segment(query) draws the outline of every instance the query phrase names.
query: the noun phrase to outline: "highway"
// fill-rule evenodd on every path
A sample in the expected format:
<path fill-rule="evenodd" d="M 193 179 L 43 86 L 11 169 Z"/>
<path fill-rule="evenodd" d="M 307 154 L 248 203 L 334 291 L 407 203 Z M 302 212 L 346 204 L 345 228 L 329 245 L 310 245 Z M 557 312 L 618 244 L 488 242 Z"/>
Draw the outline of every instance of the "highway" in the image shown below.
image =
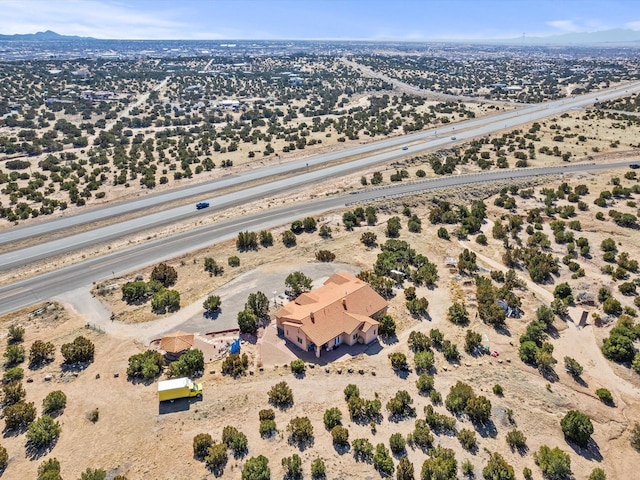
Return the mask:
<path fill-rule="evenodd" d="M 360 169 L 400 159 L 434 149 L 447 147 L 465 140 L 486 135 L 575 109 L 640 91 L 640 82 L 634 82 L 588 94 L 507 111 L 488 117 L 477 118 L 458 123 L 325 154 L 312 156 L 287 163 L 254 169 L 239 175 L 232 175 L 207 183 L 159 194 L 150 194 L 138 199 L 84 211 L 78 214 L 44 221 L 3 231 L 0 237 L 0 251 L 9 252 L 0 256 L 0 270 L 6 270 L 16 265 L 18 255 L 25 260 L 32 261 L 42 258 L 42 253 L 57 254 L 120 236 L 124 236 L 157 226 L 174 223 L 178 220 L 202 215 L 234 205 L 324 180 L 341 176 Z M 15 251 L 13 257 L 10 252 L 16 242 L 26 239 L 35 238 L 85 224 L 132 213 L 138 212 L 138 218 L 120 223 L 109 230 L 97 229 L 84 235 L 84 239 L 72 235 L 54 244 L 43 244 L 42 250 Z M 198 196 L 212 205 L 210 209 L 197 212 L 192 205 L 170 209 L 154 215 L 145 215 L 145 210 L 167 203 L 182 200 L 194 196 Z M 293 172 L 303 172 L 289 178 L 246 189 L 238 194 L 215 196 L 217 191 L 279 176 L 289 175 Z M 331 163 L 359 156 L 367 156 L 357 160 L 327 167 Z M 409 146 L 409 151 L 403 151 L 398 147 Z M 205 200 L 203 195 L 215 195 Z"/>
<path fill-rule="evenodd" d="M 357 193 L 326 198 L 276 209 L 203 227 L 169 237 L 152 241 L 121 251 L 102 256 L 8 285 L 0 287 L 0 314 L 4 314 L 50 298 L 57 295 L 113 277 L 223 241 L 237 237 L 238 232 L 244 230 L 254 231 L 271 228 L 289 222 L 293 219 L 314 215 L 357 203 L 365 203 L 392 197 L 431 191 L 448 187 L 535 176 L 603 170 L 627 167 L 628 161 L 608 164 L 569 164 L 558 167 L 534 168 L 511 170 L 498 170 L 468 175 L 446 176 L 424 181 L 405 183 L 362 191 Z"/>

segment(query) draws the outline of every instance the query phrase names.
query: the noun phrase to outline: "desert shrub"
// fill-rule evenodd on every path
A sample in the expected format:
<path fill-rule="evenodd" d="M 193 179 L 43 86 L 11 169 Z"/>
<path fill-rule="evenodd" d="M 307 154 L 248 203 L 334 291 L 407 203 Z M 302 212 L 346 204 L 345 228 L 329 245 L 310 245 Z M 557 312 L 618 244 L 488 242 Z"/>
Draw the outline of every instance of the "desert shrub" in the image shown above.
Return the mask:
<path fill-rule="evenodd" d="M 88 467 L 85 471 L 81 473 L 80 480 L 105 480 L 107 473 L 104 469 L 93 469 Z"/>
<path fill-rule="evenodd" d="M 332 430 L 336 426 L 341 424 L 342 416 L 341 411 L 337 408 L 333 407 L 326 410 L 323 417 L 324 425 L 327 430 Z"/>
<path fill-rule="evenodd" d="M 303 375 L 305 372 L 306 367 L 304 361 L 300 359 L 296 359 L 292 361 L 291 360 L 290 367 L 292 372 L 297 375 Z"/>
<path fill-rule="evenodd" d="M 597 467 L 592 470 L 592 471 L 588 478 L 588 480 L 606 480 L 607 477 L 605 471 L 602 469 Z"/>
<path fill-rule="evenodd" d="M 268 459 L 262 455 L 257 456 L 259 457 L 250 457 L 245 463 L 242 469 L 241 480 L 270 480 L 271 474 L 268 464 Z"/>
<path fill-rule="evenodd" d="M 259 411 L 259 419 L 260 421 L 267 420 L 275 420 L 275 414 L 274 410 L 270 409 L 263 409 Z"/>
<path fill-rule="evenodd" d="M 284 408 L 288 407 L 292 405 L 294 400 L 293 397 L 293 393 L 291 389 L 285 381 L 278 383 L 271 388 L 268 393 L 268 399 L 271 404 L 279 408 Z"/>
<path fill-rule="evenodd" d="M 499 384 L 495 384 L 492 390 L 495 395 L 499 396 L 503 396 L 503 387 Z"/>
<path fill-rule="evenodd" d="M 392 368 L 397 371 L 402 370 L 407 370 L 408 366 L 406 356 L 403 352 L 394 352 L 388 355 L 390 360 Z"/>
<path fill-rule="evenodd" d="M 483 469 L 483 477 L 487 480 L 492 480 L 496 479 L 503 480 L 515 480 L 515 475 L 513 467 L 509 464 L 506 461 L 498 452 L 491 453 L 487 464 Z"/>
<path fill-rule="evenodd" d="M 378 332 L 381 337 L 387 338 L 395 336 L 396 332 L 396 325 L 395 321 L 391 315 L 385 314 L 380 314 L 378 318 L 379 325 Z"/>
<path fill-rule="evenodd" d="M 194 436 L 193 441 L 193 447 L 194 457 L 199 460 L 204 460 L 208 453 L 209 449 L 213 444 L 214 442 L 210 434 L 201 433 Z"/>
<path fill-rule="evenodd" d="M 344 389 L 345 401 L 349 401 L 351 397 L 359 397 L 360 395 L 359 389 L 356 385 L 352 384 L 348 384 Z"/>
<path fill-rule="evenodd" d="M 571 465 L 570 456 L 557 447 L 552 449 L 546 445 L 542 445 L 538 451 L 534 456 L 535 461 L 541 469 L 544 476 L 551 479 L 558 479 L 558 480 L 571 478 Z"/>
<path fill-rule="evenodd" d="M 302 478 L 302 462 L 300 456 L 294 453 L 291 457 L 286 457 L 281 460 L 281 464 L 283 468 L 285 474 L 284 476 L 285 480 L 298 480 Z"/>
<path fill-rule="evenodd" d="M 320 250 L 315 253 L 315 257 L 317 261 L 322 262 L 332 262 L 335 260 L 336 256 L 334 253 L 328 250 Z"/>
<path fill-rule="evenodd" d="M 387 410 L 391 413 L 392 416 L 402 418 L 415 415 L 415 409 L 411 405 L 413 404 L 413 400 L 409 394 L 406 390 L 399 390 L 394 397 L 389 400 L 386 406 Z"/>
<path fill-rule="evenodd" d="M 233 426 L 224 426 L 222 433 L 222 443 L 226 444 L 229 449 L 233 452 L 235 457 L 239 457 L 244 455 L 247 451 L 248 447 L 248 441 L 246 435 Z"/>
<path fill-rule="evenodd" d="M 429 451 L 430 458 L 427 459 L 423 464 L 421 472 L 421 479 L 425 480 L 429 479 L 433 480 L 437 479 L 448 480 L 453 480 L 457 479 L 457 462 L 455 458 L 455 454 L 453 450 L 439 445 Z"/>
<path fill-rule="evenodd" d="M 229 354 L 223 361 L 221 369 L 222 374 L 237 378 L 245 374 L 249 364 L 249 360 L 247 355 L 244 352 L 242 355 L 238 354 Z"/>
<path fill-rule="evenodd" d="M 154 280 L 159 282 L 166 288 L 175 284 L 177 280 L 178 276 L 177 271 L 172 267 L 164 263 L 160 263 L 153 268 L 150 278 Z"/>
<path fill-rule="evenodd" d="M 466 459 L 461 464 L 461 470 L 464 476 L 471 478 L 475 477 L 474 476 L 474 467 L 470 460 Z"/>
<path fill-rule="evenodd" d="M 36 417 L 36 409 L 33 402 L 26 403 L 22 400 L 11 405 L 6 406 L 4 410 L 5 426 L 7 430 L 13 430 L 23 428 L 33 422 Z"/>
<path fill-rule="evenodd" d="M 465 344 L 464 349 L 466 353 L 473 354 L 477 348 L 481 346 L 482 342 L 482 338 L 481 334 L 471 330 L 467 330 L 465 336 Z"/>
<path fill-rule="evenodd" d="M 465 409 L 469 400 L 475 396 L 472 387 L 460 381 L 458 381 L 455 385 L 451 387 L 450 391 L 445 400 L 445 405 L 450 412 L 457 414 L 462 413 Z"/>
<path fill-rule="evenodd" d="M 289 248 L 297 245 L 297 239 L 295 233 L 289 230 L 287 230 L 282 233 L 282 240 L 284 245 Z"/>
<path fill-rule="evenodd" d="M 352 441 L 351 445 L 353 450 L 354 457 L 356 461 L 360 461 L 369 462 L 372 460 L 374 447 L 368 439 L 364 438 L 360 438 Z"/>
<path fill-rule="evenodd" d="M 49 446 L 56 440 L 60 433 L 60 424 L 48 415 L 44 415 L 32 422 L 28 427 L 26 437 L 30 445 L 37 449 L 43 448 Z"/>
<path fill-rule="evenodd" d="M 277 427 L 275 421 L 271 419 L 260 420 L 259 429 L 259 433 L 262 438 L 268 438 L 274 435 L 277 431 Z"/>
<path fill-rule="evenodd" d="M 401 433 L 395 433 L 390 436 L 389 443 L 390 449 L 395 455 L 399 455 L 406 451 L 406 441 Z"/>
<path fill-rule="evenodd" d="M 431 346 L 431 342 L 428 336 L 421 332 L 416 331 L 412 331 L 409 336 L 408 343 L 410 349 L 414 352 L 421 352 L 427 350 L 429 350 Z"/>
<path fill-rule="evenodd" d="M 506 441 L 511 450 L 525 451 L 527 447 L 526 444 L 526 438 L 524 434 L 520 431 L 515 429 L 507 433 L 506 437 Z"/>
<path fill-rule="evenodd" d="M 29 361 L 30 365 L 34 366 L 49 362 L 53 360 L 55 352 L 55 346 L 50 342 L 45 342 L 40 340 L 36 340 L 30 348 L 29 353 Z"/>
<path fill-rule="evenodd" d="M 467 311 L 463 303 L 455 302 L 448 308 L 447 319 L 457 325 L 464 325 L 468 324 L 469 320 L 469 316 Z"/>
<path fill-rule="evenodd" d="M 221 475 L 228 460 L 227 451 L 227 445 L 223 443 L 219 443 L 213 442 L 209 447 L 206 455 L 204 460 L 208 468 L 217 476 Z"/>
<path fill-rule="evenodd" d="M 216 260 L 212 257 L 205 257 L 204 262 L 204 271 L 210 273 L 210 276 L 221 276 L 224 272 L 224 267 L 216 262 Z M 230 257 L 229 261 L 232 259 Z M 239 257 L 234 257 L 237 258 Z M 239 259 L 238 262 L 239 264 Z"/>
<path fill-rule="evenodd" d="M 240 260 L 238 256 L 232 256 L 228 257 L 228 265 L 231 267 L 236 267 L 240 266 Z"/>
<path fill-rule="evenodd" d="M 433 405 L 427 405 L 424 409 L 426 423 L 435 433 L 453 433 L 455 430 L 456 419 L 447 415 L 441 414 L 434 410 Z"/>
<path fill-rule="evenodd" d="M 429 349 L 424 351 L 419 351 L 414 354 L 414 363 L 416 372 L 419 373 L 428 372 L 433 369 L 435 363 L 434 354 Z"/>
<path fill-rule="evenodd" d="M 133 378 L 138 377 L 146 379 L 152 379 L 158 376 L 165 364 L 163 355 L 159 352 L 154 350 L 148 350 L 144 352 L 129 357 L 128 362 L 127 375 Z"/>
<path fill-rule="evenodd" d="M 6 384 L 14 382 L 21 380 L 24 376 L 24 370 L 20 367 L 12 367 L 5 370 L 3 375 L 2 382 Z"/>
<path fill-rule="evenodd" d="M 259 241 L 261 246 L 265 247 L 265 248 L 273 245 L 273 236 L 271 232 L 265 231 L 264 230 L 259 232 Z M 242 248 L 238 247 L 242 250 L 245 250 L 249 248 L 246 246 L 242 246 Z M 257 249 L 257 244 L 254 248 L 253 246 L 250 248 Z"/>
<path fill-rule="evenodd" d="M 600 400 L 604 403 L 608 405 L 613 405 L 613 398 L 611 393 L 608 389 L 604 388 L 600 388 L 596 390 L 596 394 Z"/>
<path fill-rule="evenodd" d="M 7 340 L 8 344 L 13 344 L 22 342 L 24 339 L 25 329 L 18 325 L 10 325 L 8 329 L 8 336 Z"/>
<path fill-rule="evenodd" d="M 313 480 L 322 480 L 326 478 L 326 469 L 325 465 L 324 460 L 320 458 L 315 458 L 311 465 L 311 475 Z"/>
<path fill-rule="evenodd" d="M 6 361 L 5 363 L 7 367 L 11 367 L 23 362 L 25 359 L 25 350 L 23 346 L 15 344 L 9 344 L 4 354 Z"/>
<path fill-rule="evenodd" d="M 408 442 L 412 445 L 416 445 L 420 448 L 424 450 L 431 448 L 433 444 L 434 438 L 428 425 L 426 421 L 422 419 L 416 420 L 414 430 L 409 434 L 408 438 Z"/>
<path fill-rule="evenodd" d="M 442 353 L 446 360 L 451 361 L 455 361 L 459 360 L 460 356 L 459 352 L 455 344 L 448 340 L 444 340 L 442 343 Z"/>
<path fill-rule="evenodd" d="M 3 472 L 6 468 L 8 464 L 9 456 L 7 451 L 5 447 L 0 445 L 0 472 Z"/>
<path fill-rule="evenodd" d="M 395 469 L 394 465 L 393 460 L 384 444 L 380 443 L 376 445 L 375 452 L 373 456 L 373 465 L 376 470 L 383 476 L 391 476 Z"/>
<path fill-rule="evenodd" d="M 630 434 L 630 443 L 633 448 L 637 451 L 640 452 L 640 423 L 636 422 L 632 428 Z"/>
<path fill-rule="evenodd" d="M 575 377 L 579 377 L 583 372 L 583 368 L 576 360 L 571 357 L 565 356 L 564 358 L 565 370 L 571 375 Z"/>
<path fill-rule="evenodd" d="M 154 313 L 159 314 L 164 314 L 167 312 L 174 312 L 180 309 L 180 293 L 176 290 L 163 289 L 154 293 L 151 299 L 151 308 Z"/>
<path fill-rule="evenodd" d="M 483 423 L 487 421 L 490 417 L 491 413 L 491 403 L 486 397 L 482 396 L 474 396 L 469 398 L 464 411 L 470 419 L 474 422 Z"/>
<path fill-rule="evenodd" d="M 335 425 L 331 430 L 331 434 L 333 441 L 333 443 L 339 446 L 344 446 L 348 445 L 348 441 L 349 433 L 347 429 L 340 425 Z"/>
<path fill-rule="evenodd" d="M 290 420 L 286 430 L 289 432 L 289 441 L 293 444 L 306 445 L 312 442 L 314 436 L 313 427 L 308 417 L 295 417 Z"/>
<path fill-rule="evenodd" d="M 66 407 L 66 403 L 67 399 L 66 395 L 60 390 L 50 392 L 44 399 L 43 402 L 43 414 L 52 414 L 60 412 Z"/>
<path fill-rule="evenodd" d="M 77 336 L 71 343 L 63 344 L 61 348 L 61 353 L 64 359 L 64 362 L 70 364 L 84 362 L 92 362 L 94 358 L 95 345 L 89 340 L 82 336 Z"/>
<path fill-rule="evenodd" d="M 418 378 L 416 382 L 416 386 L 420 394 L 425 395 L 432 391 L 434 387 L 434 380 L 433 376 L 427 375 L 422 373 Z"/>
<path fill-rule="evenodd" d="M 583 448 L 587 446 L 593 432 L 593 426 L 590 418 L 586 415 L 576 410 L 571 410 L 561 419 L 561 427 L 566 439 L 575 443 Z"/>
<path fill-rule="evenodd" d="M 477 441 L 475 433 L 473 430 L 466 429 L 462 429 L 457 433 L 457 438 L 464 449 L 471 451 L 471 450 L 475 449 L 477 445 Z"/>
<path fill-rule="evenodd" d="M 7 384 L 4 384 L 2 388 L 3 392 L 3 401 L 4 405 L 11 405 L 16 403 L 22 400 L 26 397 L 26 392 L 23 385 L 19 381 L 15 381 Z"/>

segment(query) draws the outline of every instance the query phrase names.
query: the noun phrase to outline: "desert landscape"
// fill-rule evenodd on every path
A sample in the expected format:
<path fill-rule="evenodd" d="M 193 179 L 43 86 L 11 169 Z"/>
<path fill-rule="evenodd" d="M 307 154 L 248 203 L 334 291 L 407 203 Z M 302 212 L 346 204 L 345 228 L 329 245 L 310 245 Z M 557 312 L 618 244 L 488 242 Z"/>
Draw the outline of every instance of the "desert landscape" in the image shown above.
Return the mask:
<path fill-rule="evenodd" d="M 478 181 L 405 195 L 380 194 L 375 201 L 355 202 L 253 231 L 239 227 L 222 240 L 213 234 L 206 247 L 170 255 L 144 267 L 96 274 L 88 284 L 1 316 L 3 437 L 0 441 L 0 477 L 9 478 L 105 480 L 142 479 L 458 479 L 632 479 L 640 450 L 640 283 L 638 93 L 629 93 L 537 120 L 463 140 L 470 119 L 497 117 L 535 105 L 628 85 L 639 79 L 637 65 L 622 49 L 568 47 L 564 55 L 548 47 L 504 48 L 442 44 L 424 51 L 417 44 L 304 42 L 293 54 L 288 43 L 240 44 L 245 51 L 229 53 L 230 45 L 170 44 L 117 45 L 119 57 L 94 47 L 78 55 L 50 45 L 46 58 L 25 53 L 33 46 L 17 43 L 0 55 L 0 236 L 134 201 L 227 179 L 242 179 L 266 168 L 291 165 L 291 171 L 215 190 L 216 197 L 358 160 L 377 153 L 352 153 L 359 147 L 421 131 L 448 143 L 443 147 L 417 149 L 424 138 L 379 149 L 398 158 L 217 210 L 202 193 L 0 244 L 1 255 L 183 207 L 191 212 L 175 222 L 162 222 L 128 233 L 0 270 L 0 287 L 29 291 L 23 282 L 87 263 L 157 241 L 169 242 L 196 229 L 263 214 L 317 200 L 471 175 Z M 353 275 L 383 298 L 387 306 L 364 319 L 376 330 L 370 343 L 355 337 L 304 349 L 284 334 L 276 317 L 292 301 L 307 302 L 335 274 Z M 159 402 L 159 383 L 186 376 L 202 387 L 202 395 Z M 293 167 L 313 155 L 332 156 L 326 164 Z M 173 335 L 188 345 L 170 350 L 162 340 Z M 484 181 L 483 174 L 506 172 L 499 180 Z"/>

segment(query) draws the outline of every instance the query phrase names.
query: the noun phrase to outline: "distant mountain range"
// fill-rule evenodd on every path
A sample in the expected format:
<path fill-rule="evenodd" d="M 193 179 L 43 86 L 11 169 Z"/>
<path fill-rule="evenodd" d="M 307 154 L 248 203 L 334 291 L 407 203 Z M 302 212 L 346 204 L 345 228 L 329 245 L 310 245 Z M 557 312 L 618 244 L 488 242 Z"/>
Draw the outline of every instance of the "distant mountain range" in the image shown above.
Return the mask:
<path fill-rule="evenodd" d="M 465 39 L 435 40 L 425 39 L 424 41 L 442 42 L 443 41 L 473 43 L 510 44 L 539 45 L 588 45 L 640 43 L 640 31 L 622 28 L 589 32 L 576 32 L 557 35 L 543 36 L 527 36 L 514 38 L 496 39 Z M 20 40 L 25 41 L 50 41 L 97 40 L 92 37 L 86 37 L 62 35 L 48 29 L 47 31 L 28 34 L 0 35 L 0 41 Z"/>
<path fill-rule="evenodd" d="M 50 30 L 43 32 L 39 32 L 32 34 L 28 34 L 0 35 L 0 40 L 12 40 L 35 41 L 48 41 L 71 40 L 87 40 L 92 39 L 91 37 L 69 36 L 65 35 L 61 35 L 57 33 Z"/>

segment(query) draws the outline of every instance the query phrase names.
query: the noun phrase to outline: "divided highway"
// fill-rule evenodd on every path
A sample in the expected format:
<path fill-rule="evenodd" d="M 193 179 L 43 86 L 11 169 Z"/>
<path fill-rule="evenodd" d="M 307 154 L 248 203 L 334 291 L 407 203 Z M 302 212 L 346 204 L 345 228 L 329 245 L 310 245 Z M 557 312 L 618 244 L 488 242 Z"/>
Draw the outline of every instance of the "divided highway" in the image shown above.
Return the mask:
<path fill-rule="evenodd" d="M 332 178 L 367 167 L 403 158 L 410 154 L 416 154 L 501 130 L 587 106 L 599 101 L 603 101 L 640 91 L 640 82 L 634 82 L 574 97 L 521 108 L 437 128 L 330 153 L 312 156 L 287 163 L 254 169 L 240 175 L 229 176 L 207 183 L 165 193 L 147 195 L 142 198 L 90 210 L 71 216 L 53 219 L 4 231 L 0 235 L 0 250 L 9 251 L 16 242 L 93 222 L 136 212 L 140 214 L 140 218 L 120 223 L 109 231 L 100 229 L 80 240 L 75 236 L 51 246 L 50 254 L 56 254 L 102 241 L 130 234 L 160 225 L 173 223 L 178 219 L 209 213 L 205 211 L 198 212 L 191 206 L 178 207 L 155 215 L 144 215 L 144 211 L 151 207 L 199 195 L 213 194 L 217 191 L 299 171 L 305 172 L 296 176 L 244 190 L 244 196 L 219 196 L 206 199 L 212 206 L 208 211 L 220 209 L 305 185 Z M 0 256 L 0 270 L 5 270 L 15 265 L 16 256 L 10 257 Z M 362 155 L 370 155 L 365 158 L 326 168 L 326 164 Z M 41 258 L 35 251 L 21 252 L 20 257 L 34 259 Z M 404 151 L 397 147 L 407 145 L 410 150 Z"/>
<path fill-rule="evenodd" d="M 301 217 L 315 215 L 356 203 L 365 203 L 392 197 L 418 193 L 447 187 L 526 177 L 601 170 L 627 167 L 627 161 L 607 164 L 569 164 L 565 166 L 511 170 L 497 170 L 485 173 L 442 177 L 435 179 L 367 190 L 353 194 L 326 198 L 260 213 L 211 225 L 116 252 L 5 286 L 0 287 L 0 314 L 4 314 L 83 286 L 144 267 L 221 241 L 236 238 L 238 231 L 268 229 Z"/>

